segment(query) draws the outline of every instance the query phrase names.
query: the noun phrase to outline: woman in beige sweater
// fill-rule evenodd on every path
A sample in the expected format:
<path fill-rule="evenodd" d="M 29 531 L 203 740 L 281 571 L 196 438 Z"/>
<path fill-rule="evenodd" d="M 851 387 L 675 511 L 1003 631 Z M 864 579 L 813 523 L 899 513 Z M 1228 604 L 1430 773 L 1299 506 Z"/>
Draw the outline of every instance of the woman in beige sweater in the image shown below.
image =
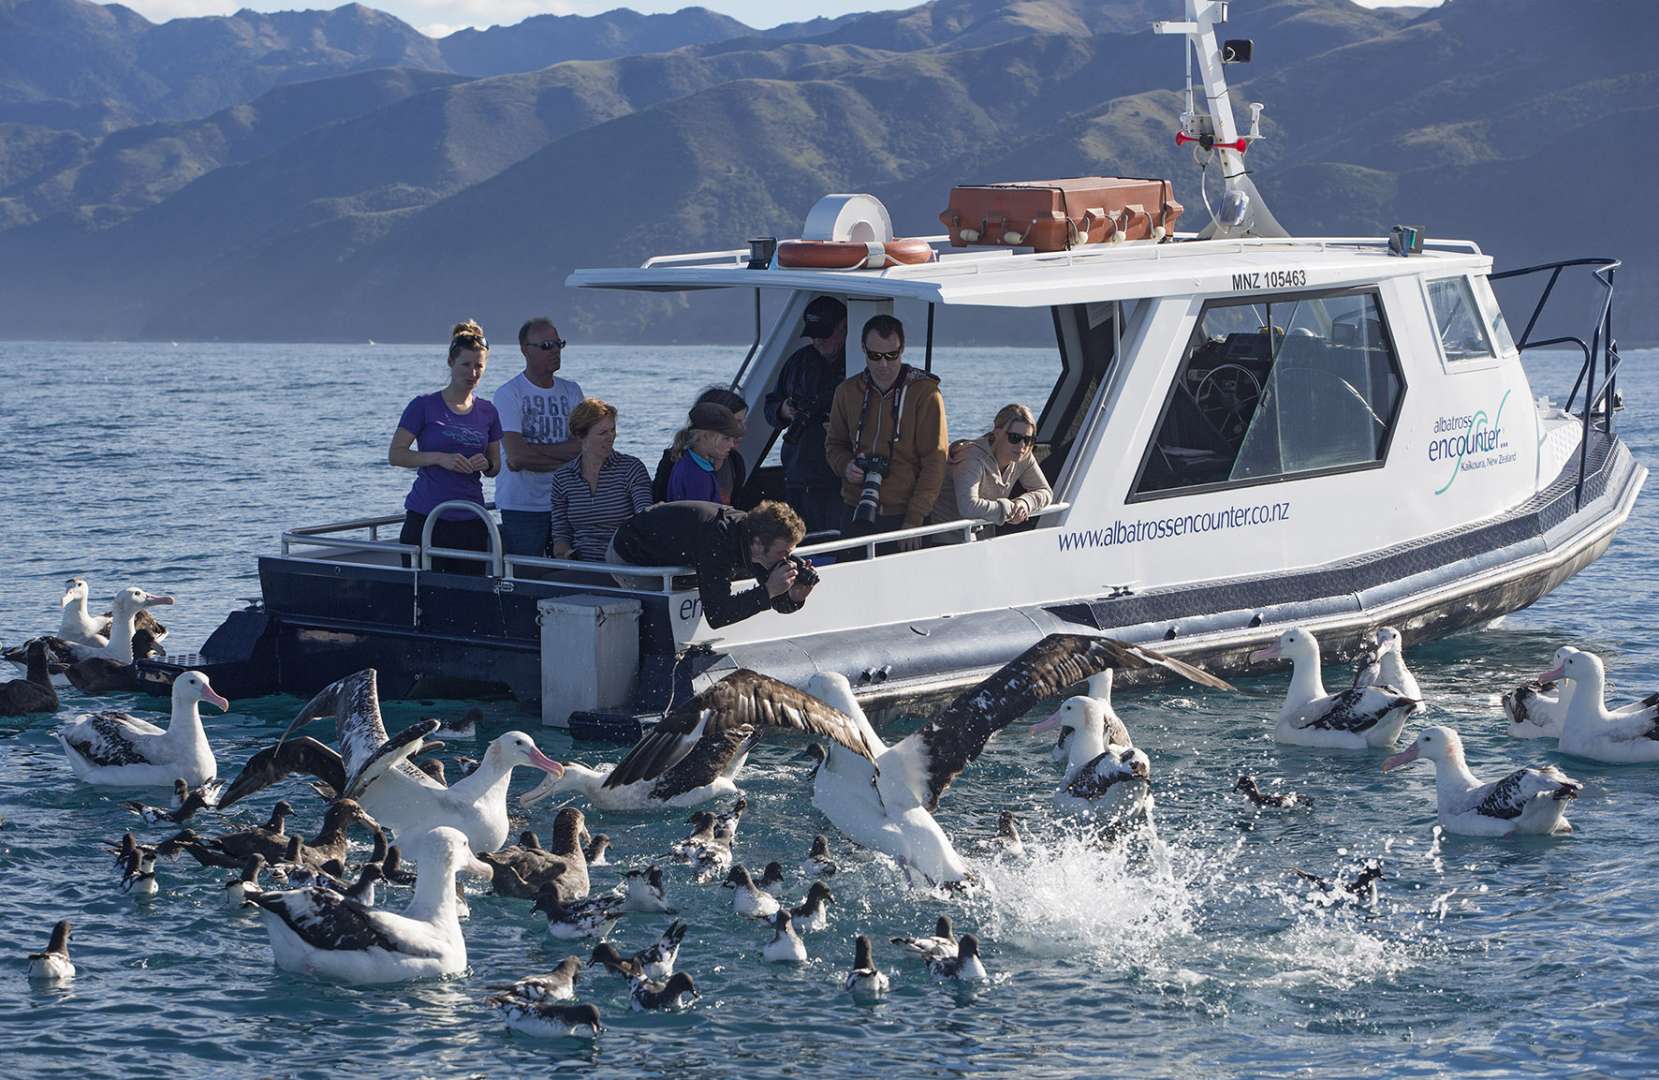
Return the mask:
<path fill-rule="evenodd" d="M 1037 427 L 1031 410 L 1018 403 L 1005 406 L 997 413 L 992 432 L 952 449 L 950 468 L 930 518 L 935 523 L 964 519 L 983 521 L 993 526 L 1020 524 L 1052 502 L 1052 490 L 1032 453 Z M 960 534 L 946 534 L 936 538 L 937 542 L 960 542 Z M 1018 485 L 1027 489 L 1018 498 L 1009 498 L 1009 494 Z M 994 527 L 985 534 L 994 535 Z"/>

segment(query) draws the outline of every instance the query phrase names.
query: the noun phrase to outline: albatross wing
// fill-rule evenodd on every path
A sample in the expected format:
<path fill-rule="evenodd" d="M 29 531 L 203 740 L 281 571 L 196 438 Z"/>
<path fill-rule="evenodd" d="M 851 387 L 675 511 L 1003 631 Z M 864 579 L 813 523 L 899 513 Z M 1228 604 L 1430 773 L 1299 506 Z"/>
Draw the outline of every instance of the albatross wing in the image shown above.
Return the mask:
<path fill-rule="evenodd" d="M 758 739 L 768 731 L 794 731 L 830 739 L 872 762 L 879 751 L 870 745 L 861 727 L 841 712 L 798 689 L 749 669 L 739 669 L 668 713 L 656 727 L 646 734 L 608 775 L 603 786 L 610 789 L 662 776 L 693 752 L 704 739 L 714 739 L 728 746 L 736 745 L 727 736 L 746 725 L 754 730 L 750 738 Z"/>
<path fill-rule="evenodd" d="M 938 716 L 888 751 L 905 763 L 903 778 L 926 808 L 932 811 L 951 782 L 981 753 L 992 735 L 1039 704 L 1109 667 L 1125 669 L 1159 667 L 1197 683 L 1219 689 L 1236 690 L 1230 683 L 1190 664 L 1148 648 L 1104 637 L 1074 634 L 1049 634 L 974 688 L 955 698 Z"/>

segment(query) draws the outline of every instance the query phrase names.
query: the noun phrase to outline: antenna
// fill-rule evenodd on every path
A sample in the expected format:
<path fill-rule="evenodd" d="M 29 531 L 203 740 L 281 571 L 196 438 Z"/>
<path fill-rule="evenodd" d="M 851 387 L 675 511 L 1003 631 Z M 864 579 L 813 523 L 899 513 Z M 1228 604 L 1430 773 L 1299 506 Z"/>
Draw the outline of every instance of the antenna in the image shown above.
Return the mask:
<path fill-rule="evenodd" d="M 1218 45 L 1215 27 L 1227 19 L 1228 0 L 1186 0 L 1186 21 L 1155 21 L 1153 31 L 1160 34 L 1180 34 L 1186 37 L 1187 85 L 1186 107 L 1175 139 L 1178 146 L 1193 144 L 1195 160 L 1201 169 L 1200 189 L 1213 222 L 1199 234 L 1201 239 L 1289 235 L 1272 215 L 1248 174 L 1244 157 L 1252 142 L 1260 138 L 1261 103 L 1251 103 L 1251 130 L 1241 135 L 1236 123 L 1224 73 L 1226 62 L 1249 62 L 1254 49 L 1248 40 L 1234 40 Z M 1218 154 L 1225 191 L 1219 210 L 1212 208 L 1202 182 L 1205 171 Z M 1191 68 L 1195 57 L 1203 87 L 1205 111 L 1198 111 Z"/>

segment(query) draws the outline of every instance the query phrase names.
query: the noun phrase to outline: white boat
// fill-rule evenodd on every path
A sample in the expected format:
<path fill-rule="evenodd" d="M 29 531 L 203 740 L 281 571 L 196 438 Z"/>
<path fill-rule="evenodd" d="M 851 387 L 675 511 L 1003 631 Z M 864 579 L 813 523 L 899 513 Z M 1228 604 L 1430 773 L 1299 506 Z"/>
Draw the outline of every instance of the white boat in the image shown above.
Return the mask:
<path fill-rule="evenodd" d="M 786 269 L 766 246 L 650 257 L 636 267 L 577 270 L 568 286 L 645 292 L 753 289 L 758 331 L 733 385 L 756 406 L 802 340 L 804 307 L 820 294 L 843 299 L 853 328 L 875 312 L 893 312 L 912 328 L 908 358 L 932 366 L 934 314 L 941 308 L 1047 309 L 1062 368 L 1038 420 L 1037 451 L 1056 498 L 1030 525 L 981 540 L 876 556 L 874 541 L 971 530 L 961 521 L 851 542 L 873 557 L 822 566 L 822 582 L 803 611 L 709 628 L 683 568 L 660 568 L 655 589 L 544 580 L 534 574 L 604 567 L 486 552 L 483 578 L 430 572 L 430 549 L 379 540 L 396 515 L 285 532 L 281 554 L 261 558 L 264 608 L 235 615 L 192 666 L 223 658 L 249 678 L 301 693 L 371 662 L 391 692 L 423 675 L 494 683 L 523 699 L 541 698 L 548 723 L 569 722 L 569 700 L 544 691 L 570 656 L 545 643 L 537 603 L 581 593 L 638 608 L 639 646 L 622 700 L 595 702 L 627 717 L 657 714 L 670 700 L 742 666 L 798 682 L 814 671 L 841 671 L 870 705 L 946 692 L 980 678 L 1052 630 L 1080 630 L 1149 643 L 1227 673 L 1289 626 L 1307 626 L 1338 656 L 1382 623 L 1399 628 L 1409 643 L 1478 625 L 1533 602 L 1604 553 L 1647 477 L 1614 430 L 1618 358 L 1611 321 L 1613 259 L 1580 259 L 1494 275 L 1492 259 L 1473 242 L 1431 239 L 1403 226 L 1388 237 L 1287 237 L 1245 167 L 1261 109 L 1241 133 L 1225 87 L 1225 61 L 1240 48 L 1216 38 L 1225 3 L 1186 0 L 1186 20 L 1156 28 L 1184 38 L 1197 75 L 1178 137 L 1223 178 L 1221 191 L 1204 195 L 1202 232 L 1044 253 L 1018 248 L 959 248 L 929 236 L 930 261 L 881 269 Z M 1539 315 L 1563 272 L 1594 275 L 1605 306 L 1585 339 L 1531 340 Z M 892 229 L 875 197 L 828 196 L 808 218 L 807 240 L 884 243 Z M 1582 348 L 1580 383 L 1564 409 L 1535 398 L 1521 359 L 1530 348 Z M 1503 276 L 1538 282 L 1540 297 L 1516 342 L 1490 284 Z M 754 408 L 743 454 L 763 462 L 777 435 Z M 781 488 L 775 469 L 755 469 L 748 494 Z M 831 559 L 850 544 L 838 538 L 799 551 Z M 762 292 L 779 301 L 776 322 L 760 327 Z"/>

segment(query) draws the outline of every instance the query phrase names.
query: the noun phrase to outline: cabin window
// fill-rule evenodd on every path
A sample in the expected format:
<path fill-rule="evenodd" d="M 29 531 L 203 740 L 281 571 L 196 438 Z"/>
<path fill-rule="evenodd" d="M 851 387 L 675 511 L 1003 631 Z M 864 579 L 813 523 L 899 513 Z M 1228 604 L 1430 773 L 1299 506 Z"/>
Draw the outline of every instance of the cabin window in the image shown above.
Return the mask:
<path fill-rule="evenodd" d="M 1444 355 L 1449 362 L 1484 359 L 1493 359 L 1494 353 L 1468 280 L 1461 277 L 1428 281 L 1428 292 Z"/>
<path fill-rule="evenodd" d="M 1403 390 L 1403 380 L 1376 293 L 1365 291 L 1207 302 L 1190 339 L 1131 498 L 1270 481 L 1278 478 L 1372 466 L 1383 461 Z"/>
<path fill-rule="evenodd" d="M 1516 352 L 1515 344 L 1496 296 L 1488 279 L 1484 276 L 1473 278 L 1475 295 L 1483 315 L 1484 321 L 1500 355 L 1509 356 Z"/>

